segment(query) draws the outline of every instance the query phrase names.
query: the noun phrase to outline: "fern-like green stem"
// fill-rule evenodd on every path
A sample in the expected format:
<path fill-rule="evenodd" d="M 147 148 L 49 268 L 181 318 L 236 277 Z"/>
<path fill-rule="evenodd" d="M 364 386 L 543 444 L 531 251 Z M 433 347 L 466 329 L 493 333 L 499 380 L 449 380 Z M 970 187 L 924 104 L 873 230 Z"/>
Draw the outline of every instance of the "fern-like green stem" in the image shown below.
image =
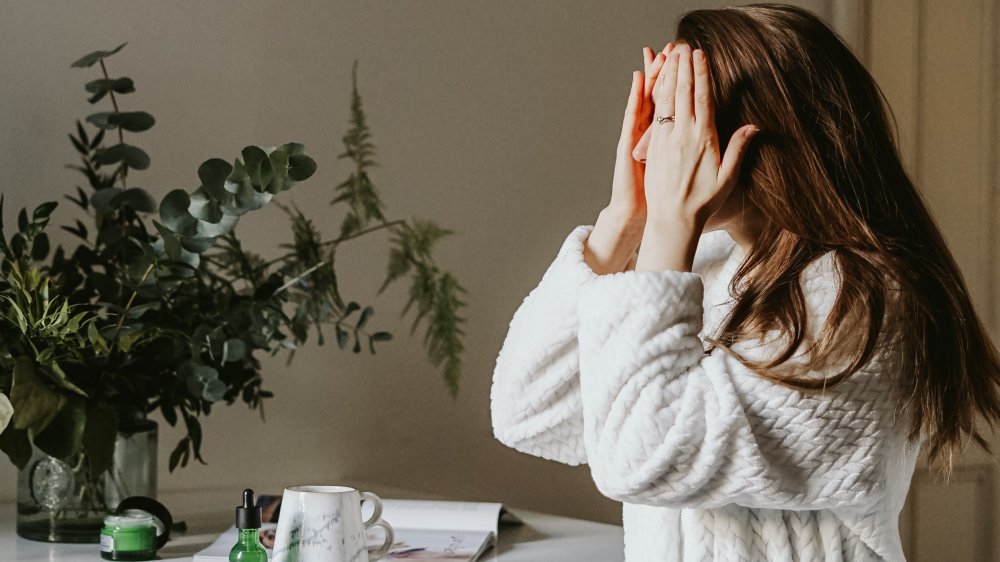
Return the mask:
<path fill-rule="evenodd" d="M 334 245 L 383 229 L 403 224 L 405 224 L 405 220 L 399 219 L 392 221 L 388 221 L 376 226 L 367 228 L 348 236 L 343 236 L 336 239 L 322 242 L 318 246 L 323 247 Z M 288 253 L 268 261 L 258 266 L 257 270 L 264 270 L 273 265 L 292 259 L 297 256 L 293 253 Z"/>
<path fill-rule="evenodd" d="M 320 246 L 324 246 L 333 245 L 359 237 L 378 230 L 398 225 L 405 224 L 405 220 L 400 219 L 392 221 L 386 222 L 379 225 L 362 230 L 347 236 L 343 236 L 333 240 L 321 243 Z"/>

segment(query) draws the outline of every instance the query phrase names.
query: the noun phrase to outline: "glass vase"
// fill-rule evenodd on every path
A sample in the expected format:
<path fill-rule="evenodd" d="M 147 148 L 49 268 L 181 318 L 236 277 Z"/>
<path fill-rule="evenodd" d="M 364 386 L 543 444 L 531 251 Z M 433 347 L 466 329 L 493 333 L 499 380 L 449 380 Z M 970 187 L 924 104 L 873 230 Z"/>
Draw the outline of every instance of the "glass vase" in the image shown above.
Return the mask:
<path fill-rule="evenodd" d="M 16 534 L 24 538 L 38 541 L 72 543 L 98 543 L 104 516 L 126 497 L 136 495 L 155 497 L 156 490 L 157 444 L 157 424 L 149 419 L 131 420 L 120 428 L 116 440 L 113 460 L 110 467 L 102 474 L 90 474 L 85 454 L 81 452 L 68 459 L 58 459 L 47 455 L 34 447 L 30 461 L 18 475 Z"/>

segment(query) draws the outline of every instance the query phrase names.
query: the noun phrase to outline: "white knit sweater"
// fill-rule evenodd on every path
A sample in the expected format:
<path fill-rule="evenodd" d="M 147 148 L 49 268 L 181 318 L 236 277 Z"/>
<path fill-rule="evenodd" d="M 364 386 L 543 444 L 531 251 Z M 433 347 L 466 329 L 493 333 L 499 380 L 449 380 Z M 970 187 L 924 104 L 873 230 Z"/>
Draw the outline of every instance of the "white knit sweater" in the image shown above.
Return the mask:
<path fill-rule="evenodd" d="M 498 441 L 525 453 L 572 465 L 588 464 L 599 492 L 623 503 L 625 562 L 704 561 L 904 561 L 897 524 L 920 448 L 905 439 L 905 419 L 894 415 L 899 397 L 892 383 L 902 350 L 887 345 L 865 366 L 846 381 L 815 396 L 761 379 L 721 349 L 705 355 L 703 337 L 717 334 L 733 303 L 727 287 L 744 253 L 723 230 L 702 235 L 692 271 L 624 272 L 597 276 L 583 261 L 583 247 L 592 225 L 574 228 L 538 285 L 516 310 L 497 360 L 491 393 L 493 430 Z M 807 332 L 816 336 L 832 306 L 841 281 L 831 253 L 809 265 L 802 278 L 809 314 Z M 748 357 L 766 358 L 779 342 L 766 339 L 754 344 L 739 344 L 733 348 Z M 806 354 L 800 351 L 792 360 L 808 365 Z"/>

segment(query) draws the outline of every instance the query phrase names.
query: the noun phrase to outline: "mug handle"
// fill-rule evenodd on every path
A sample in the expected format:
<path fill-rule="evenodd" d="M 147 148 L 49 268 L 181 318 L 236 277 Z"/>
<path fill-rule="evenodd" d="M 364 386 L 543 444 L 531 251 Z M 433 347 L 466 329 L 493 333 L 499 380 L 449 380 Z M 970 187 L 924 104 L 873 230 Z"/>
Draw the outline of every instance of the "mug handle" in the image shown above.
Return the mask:
<path fill-rule="evenodd" d="M 373 504 L 374 508 L 372 515 L 363 524 L 366 529 L 374 525 L 381 517 L 383 507 L 381 498 L 372 492 L 362 491 L 360 493 L 362 502 L 366 500 L 370 501 Z"/>
<path fill-rule="evenodd" d="M 368 527 L 382 527 L 385 532 L 385 539 L 383 545 L 375 551 L 369 552 L 369 562 L 377 561 L 387 554 L 391 547 L 394 541 L 394 532 L 390 524 L 383 520 L 377 520 Z"/>

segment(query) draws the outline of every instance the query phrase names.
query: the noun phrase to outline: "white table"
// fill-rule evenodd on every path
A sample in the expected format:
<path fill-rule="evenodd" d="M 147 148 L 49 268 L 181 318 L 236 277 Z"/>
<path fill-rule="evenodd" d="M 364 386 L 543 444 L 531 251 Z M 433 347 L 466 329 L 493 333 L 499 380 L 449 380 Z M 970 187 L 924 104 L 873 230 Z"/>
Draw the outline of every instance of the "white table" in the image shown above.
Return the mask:
<path fill-rule="evenodd" d="M 501 524 L 497 546 L 486 553 L 480 560 L 502 562 L 542 562 L 563 561 L 586 562 L 614 562 L 623 560 L 623 530 L 618 526 L 531 511 L 511 507 L 512 511 L 525 523 L 521 525 Z M 163 493 L 160 498 L 173 512 L 175 520 L 187 522 L 188 532 L 174 537 L 159 553 L 159 559 L 191 561 L 194 554 L 212 542 L 218 535 L 232 524 L 234 510 L 241 490 L 213 490 Z M 21 562 L 93 562 L 101 560 L 97 545 L 50 544 L 25 540 L 15 535 L 15 507 L 13 503 L 0 504 L 0 561 Z M 438 495 L 422 494 L 373 485 L 357 487 L 373 491 L 385 497 L 403 498 L 448 499 Z"/>

